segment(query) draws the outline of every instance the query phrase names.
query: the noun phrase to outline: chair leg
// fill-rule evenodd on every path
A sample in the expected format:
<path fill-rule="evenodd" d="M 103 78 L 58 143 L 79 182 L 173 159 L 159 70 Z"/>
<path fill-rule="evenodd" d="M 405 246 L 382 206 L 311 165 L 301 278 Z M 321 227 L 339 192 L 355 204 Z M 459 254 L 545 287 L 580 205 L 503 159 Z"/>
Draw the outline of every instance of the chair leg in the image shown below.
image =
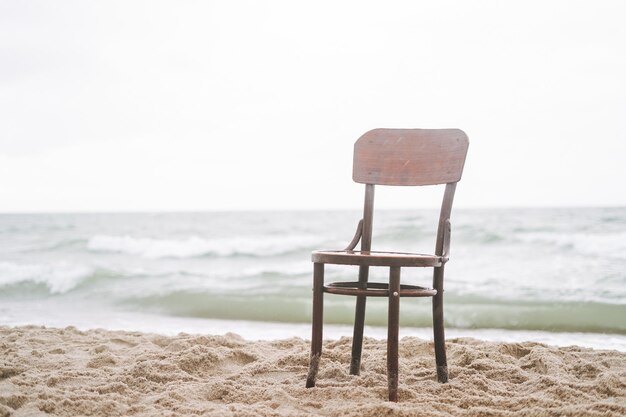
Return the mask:
<path fill-rule="evenodd" d="M 320 263 L 314 263 L 313 292 L 312 334 L 311 343 L 310 365 L 306 383 L 306 388 L 310 388 L 315 386 L 316 376 L 317 376 L 322 349 L 323 323 L 323 294 L 324 272 L 324 264 Z"/>
<path fill-rule="evenodd" d="M 434 342 L 437 374 L 437 378 L 440 383 L 444 383 L 448 382 L 448 374 L 446 354 L 443 311 L 443 284 L 444 266 L 434 268 L 433 287 L 437 290 L 437 294 L 433 298 L 433 320 Z"/>
<path fill-rule="evenodd" d="M 350 375 L 360 375 L 360 369 L 362 348 L 366 302 L 366 296 L 357 296 L 355 314 L 352 350 L 350 369 Z M 360 266 L 359 271 L 359 288 L 367 288 L 368 276 L 369 270 L 367 266 Z"/>
<path fill-rule="evenodd" d="M 388 331 L 387 354 L 388 389 L 389 401 L 398 402 L 398 348 L 399 328 L 400 274 L 400 267 L 390 267 L 389 297 L 388 316 Z"/>

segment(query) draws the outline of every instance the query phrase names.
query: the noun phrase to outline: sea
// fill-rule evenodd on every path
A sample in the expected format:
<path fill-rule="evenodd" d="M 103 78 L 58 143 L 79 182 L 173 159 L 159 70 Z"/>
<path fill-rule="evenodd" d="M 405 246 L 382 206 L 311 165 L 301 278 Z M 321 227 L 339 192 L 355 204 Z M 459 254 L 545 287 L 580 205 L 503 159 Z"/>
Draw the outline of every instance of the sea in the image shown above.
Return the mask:
<path fill-rule="evenodd" d="M 361 215 L 359 211 L 242 211 L 233 212 L 0 214 L 0 326 L 39 325 L 54 327 L 100 328 L 163 333 L 222 334 L 232 332 L 251 340 L 298 337 L 310 339 L 312 266 L 310 255 L 314 249 L 341 249 L 350 242 Z M 446 265 L 444 307 L 447 338 L 464 337 L 510 342 L 530 340 L 561 346 L 572 345 L 626 351 L 626 208 L 529 208 L 520 209 L 455 209 L 453 213 L 450 262 Z M 433 254 L 438 213 L 437 209 L 375 211 L 372 249 Z M 431 299 L 427 298 L 402 298 L 400 335 L 432 339 Z M 324 337 L 351 336 L 355 301 L 354 297 L 325 294 Z M 368 298 L 365 336 L 386 338 L 387 300 Z M 432 268 L 403 268 L 402 283 L 432 286 Z M 357 266 L 326 266 L 326 282 L 357 280 Z M 387 281 L 388 268 L 371 268 L 371 281 Z"/>

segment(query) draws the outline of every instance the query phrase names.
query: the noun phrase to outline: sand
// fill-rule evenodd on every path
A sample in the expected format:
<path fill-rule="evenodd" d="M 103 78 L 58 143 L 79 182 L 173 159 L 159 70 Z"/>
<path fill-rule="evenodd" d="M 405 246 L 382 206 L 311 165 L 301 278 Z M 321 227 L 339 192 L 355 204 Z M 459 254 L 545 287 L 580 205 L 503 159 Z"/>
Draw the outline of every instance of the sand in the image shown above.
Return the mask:
<path fill-rule="evenodd" d="M 326 342 L 316 388 L 304 389 L 308 360 L 308 342 L 298 338 L 275 341 L 246 341 L 234 334 L 219 336 L 180 335 L 173 337 L 145 333 L 101 330 L 80 331 L 72 327 L 57 329 L 29 326 L 13 328 L 0 327 L 0 416 L 33 416 L 46 415 L 69 416 L 93 415 L 100 416 L 138 415 L 173 416 L 201 415 L 214 416 L 292 416 L 303 415 L 342 416 L 447 416 L 626 416 L 626 353 L 573 347 L 559 348 L 531 342 L 514 344 L 487 342 L 466 338 L 448 340 L 450 383 L 436 383 L 432 342 L 411 338 L 402 339 L 400 345 L 400 403 L 386 402 L 385 341 L 365 339 L 361 376 L 349 376 L 350 338 Z"/>

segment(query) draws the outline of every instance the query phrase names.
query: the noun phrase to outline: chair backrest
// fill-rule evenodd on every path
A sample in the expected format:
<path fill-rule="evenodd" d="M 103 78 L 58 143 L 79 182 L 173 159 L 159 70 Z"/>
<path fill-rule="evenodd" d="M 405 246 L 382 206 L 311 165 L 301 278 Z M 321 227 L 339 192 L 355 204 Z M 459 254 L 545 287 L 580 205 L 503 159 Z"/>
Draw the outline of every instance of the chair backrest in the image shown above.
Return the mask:
<path fill-rule="evenodd" d="M 446 249 L 444 236 L 450 227 L 450 216 L 457 182 L 461 179 L 469 143 L 467 135 L 460 129 L 374 129 L 361 136 L 354 146 L 353 181 L 366 184 L 361 245 L 361 250 L 369 252 L 371 245 L 373 215 L 374 185 L 415 186 L 446 184 L 440 214 L 435 250 L 436 255 L 442 255 Z"/>
<path fill-rule="evenodd" d="M 375 129 L 366 133 L 358 139 L 354 146 L 353 180 L 358 183 L 384 185 L 405 186 L 416 186 L 440 184 L 458 182 L 461 178 L 469 142 L 466 134 L 458 129 Z"/>

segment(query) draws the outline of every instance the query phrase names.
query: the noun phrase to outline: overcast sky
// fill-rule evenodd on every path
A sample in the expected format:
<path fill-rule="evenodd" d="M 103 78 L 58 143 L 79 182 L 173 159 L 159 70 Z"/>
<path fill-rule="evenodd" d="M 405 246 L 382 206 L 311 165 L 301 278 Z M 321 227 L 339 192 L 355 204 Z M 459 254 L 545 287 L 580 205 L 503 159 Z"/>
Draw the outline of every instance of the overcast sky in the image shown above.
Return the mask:
<path fill-rule="evenodd" d="M 70 211 L 360 208 L 364 186 L 351 181 L 352 145 L 363 132 L 376 127 L 462 128 L 470 136 L 470 150 L 456 201 L 456 207 L 626 205 L 626 3 L 622 1 L 352 1 L 24 1 L 0 0 L 0 211 Z M 420 193 L 413 189 L 377 190 L 377 206 L 391 208 L 435 206 L 441 189 Z"/>

